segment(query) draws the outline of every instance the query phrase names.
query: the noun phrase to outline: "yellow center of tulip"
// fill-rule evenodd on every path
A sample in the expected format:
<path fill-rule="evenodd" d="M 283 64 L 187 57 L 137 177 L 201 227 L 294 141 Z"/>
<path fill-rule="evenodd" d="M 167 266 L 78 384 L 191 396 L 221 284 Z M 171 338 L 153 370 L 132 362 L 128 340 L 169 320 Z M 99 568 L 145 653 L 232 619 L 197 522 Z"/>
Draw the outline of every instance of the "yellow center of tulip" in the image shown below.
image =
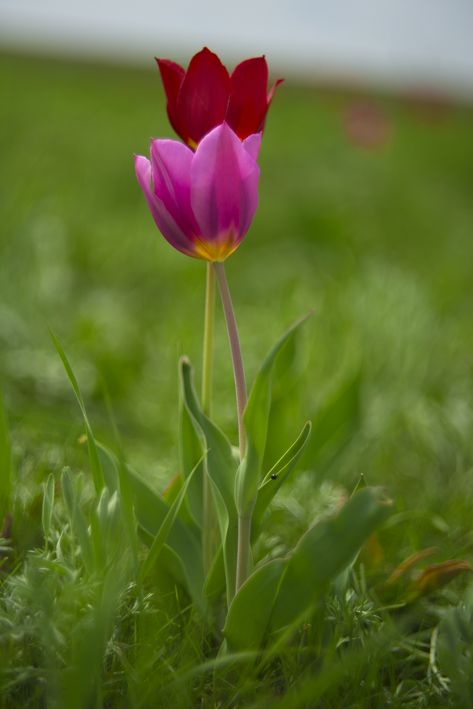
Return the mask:
<path fill-rule="evenodd" d="M 228 239 L 211 242 L 198 239 L 194 241 L 194 254 L 198 257 L 208 261 L 223 261 L 236 250 L 238 244 L 233 239 L 229 238 Z"/>

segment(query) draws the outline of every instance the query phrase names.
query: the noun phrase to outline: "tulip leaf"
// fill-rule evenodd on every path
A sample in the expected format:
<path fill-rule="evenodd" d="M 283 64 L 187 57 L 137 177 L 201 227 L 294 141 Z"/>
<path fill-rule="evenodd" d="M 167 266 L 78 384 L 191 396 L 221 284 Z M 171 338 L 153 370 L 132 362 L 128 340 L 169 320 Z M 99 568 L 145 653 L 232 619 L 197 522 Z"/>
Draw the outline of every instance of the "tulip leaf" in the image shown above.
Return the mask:
<path fill-rule="evenodd" d="M 253 534 L 255 534 L 260 527 L 264 514 L 270 503 L 280 488 L 294 468 L 303 452 L 308 442 L 311 430 L 311 423 L 307 422 L 296 440 L 291 446 L 275 464 L 265 476 L 259 488 L 256 502 L 253 514 Z"/>
<path fill-rule="evenodd" d="M 261 645 L 268 628 L 268 624 L 278 591 L 279 583 L 285 569 L 287 561 L 283 559 L 275 559 L 261 566 L 244 582 L 233 600 L 229 609 L 224 629 L 224 635 L 227 641 L 230 651 L 248 650 L 252 649 L 257 650 Z"/>
<path fill-rule="evenodd" d="M 313 434 L 308 448 L 307 457 L 316 470 L 321 471 L 329 468 L 353 438 L 360 424 L 360 406 L 362 381 L 362 370 L 355 366 L 354 370 L 344 375 L 342 380 L 337 387 L 326 394 L 318 409 L 312 418 L 313 424 Z"/>
<path fill-rule="evenodd" d="M 303 535 L 293 552 L 288 562 L 270 620 L 271 630 L 277 631 L 299 620 L 311 610 L 327 590 L 329 584 L 352 562 L 362 545 L 370 535 L 384 520 L 390 512 L 390 503 L 380 488 L 366 487 L 351 497 L 337 514 L 316 524 Z"/>
<path fill-rule="evenodd" d="M 243 417 L 246 436 L 246 453 L 238 472 L 236 486 L 236 502 L 239 516 L 245 516 L 250 512 L 255 502 L 262 474 L 262 469 L 265 451 L 271 400 L 271 389 L 273 368 L 278 355 L 308 317 L 308 315 L 295 323 L 278 341 L 270 351 L 257 375 L 249 396 Z"/>
<path fill-rule="evenodd" d="M 193 520 L 198 527 L 202 528 L 202 516 L 203 504 L 202 493 L 203 485 L 202 481 L 204 472 L 204 461 L 202 460 L 202 451 L 199 438 L 195 430 L 190 413 L 182 400 L 181 396 L 179 419 L 179 443 L 180 465 L 182 474 L 185 479 L 189 476 L 194 469 L 198 461 L 201 460 L 197 471 L 193 473 L 186 497 L 186 505 Z"/>
<path fill-rule="evenodd" d="M 211 602 L 216 599 L 220 598 L 225 589 L 225 585 L 226 581 L 225 576 L 225 571 L 222 547 L 220 546 L 212 562 L 204 584 L 204 597 Z"/>
<path fill-rule="evenodd" d="M 274 368 L 272 378 L 271 404 L 263 469 L 267 470 L 280 455 L 281 451 L 281 442 L 286 440 L 292 436 L 292 427 L 299 414 L 301 399 L 300 395 L 301 379 L 301 370 L 299 366 L 299 357 L 298 336 L 289 340 L 278 355 Z"/>
<path fill-rule="evenodd" d="M 238 523 L 233 494 L 236 465 L 232 450 L 232 446 L 224 434 L 204 414 L 197 399 L 192 381 L 192 368 L 187 358 L 181 358 L 180 365 L 180 373 L 183 399 L 201 442 L 202 452 L 206 453 L 206 470 L 211 482 L 213 497 L 217 514 L 222 544 L 227 590 L 227 597 L 228 603 L 233 598 L 236 581 L 236 567 Z"/>

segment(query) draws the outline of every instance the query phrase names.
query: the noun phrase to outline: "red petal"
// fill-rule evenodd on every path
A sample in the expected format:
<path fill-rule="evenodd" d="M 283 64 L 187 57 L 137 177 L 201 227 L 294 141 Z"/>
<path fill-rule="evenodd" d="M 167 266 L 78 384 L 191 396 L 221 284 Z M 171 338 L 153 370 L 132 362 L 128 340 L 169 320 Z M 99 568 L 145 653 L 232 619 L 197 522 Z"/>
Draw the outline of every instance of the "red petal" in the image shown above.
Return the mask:
<path fill-rule="evenodd" d="M 232 91 L 226 120 L 241 139 L 259 131 L 264 121 L 268 106 L 267 95 L 268 69 L 264 56 L 245 60 L 236 67 L 231 77 Z"/>
<path fill-rule="evenodd" d="M 188 137 L 183 134 L 183 129 L 177 111 L 177 102 L 180 88 L 183 82 L 185 76 L 185 72 L 183 68 L 175 62 L 165 59 L 156 58 L 167 99 L 167 111 L 170 122 L 177 134 L 186 141 Z"/>
<path fill-rule="evenodd" d="M 178 96 L 178 114 L 180 123 L 184 128 L 189 138 L 196 143 L 213 128 L 222 123 L 225 118 L 230 92 L 230 80 L 227 70 L 216 55 L 206 48 L 204 48 L 192 58 Z"/>
<path fill-rule="evenodd" d="M 284 79 L 277 79 L 271 88 L 268 94 L 267 99 L 267 109 L 268 111 L 270 106 L 276 90 L 279 85 L 284 82 Z M 265 123 L 266 115 L 265 116 L 263 120 L 258 129 L 258 132 L 263 131 Z"/>
<path fill-rule="evenodd" d="M 274 83 L 268 94 L 267 101 L 268 107 L 268 109 L 274 96 L 274 94 L 278 86 L 284 82 L 284 79 L 280 78 Z"/>

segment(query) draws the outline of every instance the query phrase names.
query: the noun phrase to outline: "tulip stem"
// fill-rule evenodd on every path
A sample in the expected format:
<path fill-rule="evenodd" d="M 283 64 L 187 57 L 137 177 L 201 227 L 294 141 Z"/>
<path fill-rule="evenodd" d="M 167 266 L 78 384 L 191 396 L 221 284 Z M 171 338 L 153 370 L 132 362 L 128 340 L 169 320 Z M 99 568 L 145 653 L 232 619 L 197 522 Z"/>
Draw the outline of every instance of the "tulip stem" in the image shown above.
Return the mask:
<path fill-rule="evenodd" d="M 214 267 L 217 278 L 221 298 L 226 322 L 229 342 L 232 356 L 236 396 L 240 454 L 240 458 L 243 459 L 245 452 L 246 443 L 243 422 L 243 415 L 247 400 L 246 385 L 238 332 L 232 301 L 224 268 L 224 262 L 214 262 Z"/>
<path fill-rule="evenodd" d="M 215 275 L 211 262 L 207 262 L 206 289 L 204 330 L 203 351 L 202 397 L 202 407 L 205 414 L 209 416 L 211 412 L 211 384 L 212 380 L 213 346 L 214 315 L 215 305 Z"/>
<path fill-rule="evenodd" d="M 203 347 L 202 372 L 202 408 L 207 417 L 211 412 L 211 396 L 213 353 L 213 342 L 215 299 L 216 292 L 215 283 L 215 275 L 212 263 L 208 262 L 207 265 Z M 204 573 L 207 573 L 211 565 L 214 548 L 213 540 L 216 523 L 212 502 L 209 477 L 204 464 L 202 480 L 202 542 Z"/>
<path fill-rule="evenodd" d="M 237 326 L 231 297 L 225 273 L 223 262 L 214 262 L 214 266 L 217 277 L 227 328 L 228 335 L 232 356 L 236 395 L 239 438 L 240 457 L 242 461 L 245 455 L 246 441 L 243 420 L 243 415 L 247 400 L 247 393 L 240 345 Z M 245 516 L 239 515 L 238 520 L 238 537 L 235 593 L 249 576 L 251 553 L 251 526 L 252 518 L 251 513 Z M 233 588 L 231 592 L 233 598 Z"/>
<path fill-rule="evenodd" d="M 238 520 L 238 540 L 237 555 L 236 578 L 236 587 L 235 589 L 236 593 L 249 576 L 251 553 L 251 531 L 252 515 L 251 513 L 246 516 L 239 515 Z"/>

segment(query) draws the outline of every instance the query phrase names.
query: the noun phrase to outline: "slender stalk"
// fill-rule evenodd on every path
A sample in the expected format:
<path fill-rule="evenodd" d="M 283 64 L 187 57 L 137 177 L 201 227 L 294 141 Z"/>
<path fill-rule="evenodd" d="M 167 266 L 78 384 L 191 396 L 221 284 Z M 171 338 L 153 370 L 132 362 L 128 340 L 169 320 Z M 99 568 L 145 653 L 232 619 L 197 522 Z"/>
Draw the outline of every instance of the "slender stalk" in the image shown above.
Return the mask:
<path fill-rule="evenodd" d="M 211 410 L 211 383 L 212 379 L 213 347 L 214 316 L 215 304 L 215 274 L 211 262 L 207 262 L 206 289 L 204 330 L 203 351 L 202 395 L 202 405 L 204 413 L 209 417 Z"/>
<path fill-rule="evenodd" d="M 214 267 L 219 287 L 226 323 L 233 364 L 236 396 L 239 439 L 240 456 L 243 460 L 246 444 L 243 423 L 243 414 L 247 400 L 247 396 L 245 378 L 237 326 L 231 297 L 225 273 L 223 262 L 214 262 Z"/>
<path fill-rule="evenodd" d="M 252 519 L 251 515 L 243 517 L 239 515 L 238 522 L 238 540 L 237 557 L 236 580 L 236 593 L 248 577 L 250 568 L 251 540 L 251 525 Z"/>
<path fill-rule="evenodd" d="M 235 383 L 239 439 L 240 457 L 242 461 L 245 454 L 246 444 L 245 433 L 243 423 L 243 415 L 247 400 L 247 395 L 243 364 L 236 321 L 234 311 L 223 262 L 215 262 L 214 265 L 226 321 L 228 335 L 232 357 Z M 238 544 L 237 553 L 236 586 L 235 592 L 237 592 L 249 574 L 251 551 L 251 525 L 252 517 L 250 512 L 247 516 L 238 516 Z"/>
<path fill-rule="evenodd" d="M 203 349 L 202 378 L 202 405 L 204 413 L 209 417 L 211 410 L 211 395 L 213 352 L 213 342 L 215 299 L 215 275 L 212 263 L 208 262 L 207 267 Z M 215 517 L 212 504 L 208 474 L 204 463 L 202 482 L 202 541 L 204 572 L 208 572 L 212 560 L 213 548 L 213 534 L 215 526 Z"/>

